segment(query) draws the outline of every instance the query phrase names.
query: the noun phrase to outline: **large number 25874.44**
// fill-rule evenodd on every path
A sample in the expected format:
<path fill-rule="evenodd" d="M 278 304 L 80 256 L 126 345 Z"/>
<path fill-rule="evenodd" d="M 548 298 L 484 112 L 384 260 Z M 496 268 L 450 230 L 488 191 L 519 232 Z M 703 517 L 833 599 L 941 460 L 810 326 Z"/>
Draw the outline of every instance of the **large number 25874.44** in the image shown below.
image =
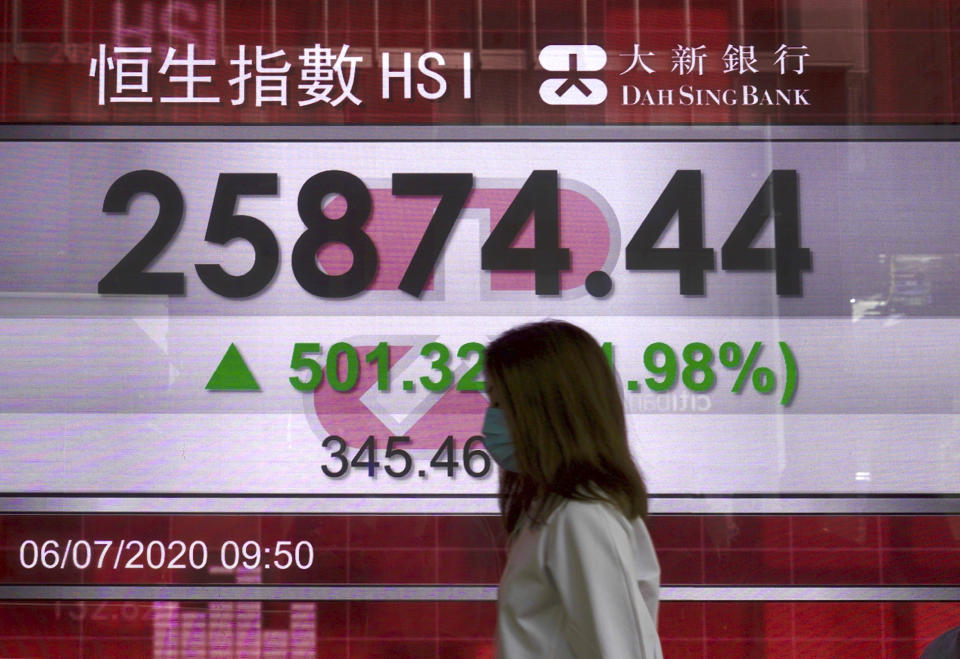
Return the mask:
<path fill-rule="evenodd" d="M 345 171 L 329 170 L 314 175 L 303 184 L 298 197 L 298 212 L 306 228 L 294 245 L 290 261 L 295 279 L 305 291 L 322 298 L 346 298 L 366 290 L 376 276 L 379 260 L 378 248 L 363 228 L 371 216 L 372 203 L 369 190 L 359 178 Z M 777 295 L 802 295 L 802 273 L 811 270 L 811 250 L 801 247 L 797 173 L 793 170 L 775 170 L 769 175 L 722 246 L 722 269 L 734 271 L 775 271 Z M 561 247 L 558 205 L 558 178 L 556 170 L 536 170 L 529 176 L 481 248 L 481 268 L 490 271 L 534 271 L 536 295 L 555 295 L 560 293 L 560 272 L 570 270 L 570 249 Z M 626 270 L 676 270 L 679 274 L 681 295 L 705 295 L 705 272 L 715 270 L 715 251 L 703 245 L 703 206 L 702 175 L 699 170 L 677 170 L 625 248 Z M 186 278 L 180 272 L 147 272 L 148 268 L 174 238 L 183 220 L 184 199 L 177 185 L 166 175 L 148 169 L 125 173 L 110 186 L 102 205 L 105 213 L 126 213 L 134 196 L 148 193 L 159 201 L 159 212 L 152 228 L 98 284 L 99 294 L 184 295 Z M 198 276 L 211 291 L 228 298 L 247 298 L 263 290 L 275 276 L 279 263 L 279 248 L 273 232 L 261 220 L 234 212 L 240 195 L 276 195 L 279 186 L 276 173 L 231 173 L 219 175 L 205 237 L 206 241 L 221 245 L 235 239 L 247 240 L 254 249 L 254 263 L 246 273 L 232 276 L 217 264 L 195 264 Z M 440 199 L 397 288 L 419 298 L 473 189 L 473 175 L 459 173 L 393 174 L 392 193 L 398 196 L 434 196 Z M 352 252 L 352 266 L 345 272 L 332 276 L 318 267 L 317 252 L 328 243 L 342 243 Z M 347 205 L 344 214 L 336 219 L 326 216 L 322 201 L 330 194 L 342 195 Z M 655 246 L 675 216 L 679 224 L 678 248 Z M 774 248 L 753 247 L 771 216 L 774 224 Z M 534 233 L 533 247 L 513 246 L 532 218 Z"/>
<path fill-rule="evenodd" d="M 297 209 L 306 228 L 294 245 L 291 256 L 292 273 L 302 288 L 317 297 L 346 298 L 364 291 L 376 276 L 379 260 L 377 247 L 363 228 L 371 216 L 372 200 L 367 186 L 357 176 L 341 170 L 328 170 L 310 177 L 300 189 Z M 534 271 L 537 295 L 558 294 L 560 290 L 559 272 L 570 269 L 570 251 L 559 247 L 559 223 L 557 211 L 557 171 L 533 171 L 481 248 L 482 269 Z M 185 278 L 183 272 L 150 272 L 146 271 L 176 236 L 184 217 L 184 197 L 174 181 L 158 171 L 140 170 L 121 175 L 108 189 L 102 208 L 105 213 L 127 213 L 134 197 L 142 193 L 156 197 L 160 208 L 151 230 L 98 282 L 99 294 L 185 295 Z M 219 176 L 204 240 L 221 245 L 237 238 L 247 241 L 254 249 L 254 263 L 246 273 L 232 276 L 216 263 L 195 264 L 198 276 L 211 291 L 227 298 L 247 298 L 263 290 L 275 276 L 279 263 L 279 246 L 271 229 L 259 219 L 235 213 L 238 199 L 242 195 L 277 195 L 278 179 L 277 173 L 224 173 Z M 434 196 L 440 199 L 397 288 L 419 298 L 473 189 L 472 173 L 399 173 L 392 176 L 392 194 L 399 196 Z M 352 265 L 346 272 L 333 276 L 318 267 L 317 253 L 327 243 L 340 243 L 351 249 Z M 347 204 L 344 214 L 336 219 L 328 217 L 322 204 L 328 195 L 341 195 Z M 535 234 L 533 248 L 512 246 L 532 216 Z"/>

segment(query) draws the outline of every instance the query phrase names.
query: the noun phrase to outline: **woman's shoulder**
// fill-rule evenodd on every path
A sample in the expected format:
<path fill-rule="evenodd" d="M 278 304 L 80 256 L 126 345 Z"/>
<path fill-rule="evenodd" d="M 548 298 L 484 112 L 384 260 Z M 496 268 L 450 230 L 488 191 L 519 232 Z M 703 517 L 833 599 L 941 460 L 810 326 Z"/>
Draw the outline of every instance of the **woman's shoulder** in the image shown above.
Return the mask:
<path fill-rule="evenodd" d="M 641 519 L 629 520 L 616 506 L 609 502 L 601 500 L 564 499 L 560 502 L 547 519 L 546 526 L 554 529 L 565 528 L 587 534 L 616 529 L 629 533 L 636 533 L 637 522 L 642 528 L 643 524 Z"/>
<path fill-rule="evenodd" d="M 629 519 L 615 506 L 609 502 L 592 500 L 565 500 L 555 511 L 548 521 L 545 542 L 545 546 L 556 551 L 573 552 L 594 556 L 604 556 L 609 560 L 629 567 L 636 580 L 640 583 L 652 612 L 656 610 L 656 592 L 658 588 L 660 573 L 659 563 L 650 535 L 642 518 Z"/>
<path fill-rule="evenodd" d="M 586 515 L 597 515 L 618 516 L 623 517 L 623 515 L 617 507 L 608 501 L 600 499 L 581 499 L 562 499 L 556 510 L 558 514 L 575 516 Z"/>
<path fill-rule="evenodd" d="M 629 519 L 614 505 L 608 502 L 592 500 L 564 500 L 552 513 L 544 526 L 542 541 L 548 555 L 555 553 L 565 555 L 570 552 L 619 558 L 622 562 L 631 564 L 641 579 L 656 583 L 659 579 L 659 566 L 651 538 L 642 518 Z"/>

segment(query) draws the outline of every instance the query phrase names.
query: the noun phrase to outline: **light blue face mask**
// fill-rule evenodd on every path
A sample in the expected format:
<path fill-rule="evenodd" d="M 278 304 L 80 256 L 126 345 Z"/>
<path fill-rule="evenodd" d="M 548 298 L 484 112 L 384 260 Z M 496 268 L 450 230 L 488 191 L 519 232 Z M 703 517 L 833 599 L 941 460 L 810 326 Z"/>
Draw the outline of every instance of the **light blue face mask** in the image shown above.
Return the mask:
<path fill-rule="evenodd" d="M 508 471 L 519 473 L 519 468 L 516 457 L 514 443 L 507 425 L 505 415 L 500 408 L 490 406 L 486 411 L 482 428 L 484 446 L 495 462 L 502 468 Z"/>

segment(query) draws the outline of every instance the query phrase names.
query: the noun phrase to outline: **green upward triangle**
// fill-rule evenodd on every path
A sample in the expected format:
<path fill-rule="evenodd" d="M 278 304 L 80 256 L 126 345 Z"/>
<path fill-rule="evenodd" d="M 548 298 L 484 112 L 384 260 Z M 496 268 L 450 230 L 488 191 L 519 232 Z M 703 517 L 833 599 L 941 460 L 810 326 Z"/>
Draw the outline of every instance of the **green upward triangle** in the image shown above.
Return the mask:
<path fill-rule="evenodd" d="M 261 391 L 257 382 L 234 343 L 231 343 L 219 364 L 211 376 L 205 388 L 210 391 Z"/>

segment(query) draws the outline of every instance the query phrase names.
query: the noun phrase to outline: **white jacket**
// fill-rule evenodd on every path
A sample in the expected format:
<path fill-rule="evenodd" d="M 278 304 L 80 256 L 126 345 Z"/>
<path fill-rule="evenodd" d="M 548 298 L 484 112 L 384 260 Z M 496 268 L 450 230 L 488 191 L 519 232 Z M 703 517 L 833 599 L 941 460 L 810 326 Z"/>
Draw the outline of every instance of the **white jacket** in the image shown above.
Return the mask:
<path fill-rule="evenodd" d="M 497 642 L 499 659 L 562 659 L 571 658 L 594 659 L 663 659 L 656 628 L 660 570 L 647 529 L 640 518 L 629 521 L 613 506 L 605 503 L 568 500 L 557 507 L 543 524 L 537 527 L 526 525 L 517 533 L 510 547 L 506 566 L 500 583 L 498 599 Z"/>

